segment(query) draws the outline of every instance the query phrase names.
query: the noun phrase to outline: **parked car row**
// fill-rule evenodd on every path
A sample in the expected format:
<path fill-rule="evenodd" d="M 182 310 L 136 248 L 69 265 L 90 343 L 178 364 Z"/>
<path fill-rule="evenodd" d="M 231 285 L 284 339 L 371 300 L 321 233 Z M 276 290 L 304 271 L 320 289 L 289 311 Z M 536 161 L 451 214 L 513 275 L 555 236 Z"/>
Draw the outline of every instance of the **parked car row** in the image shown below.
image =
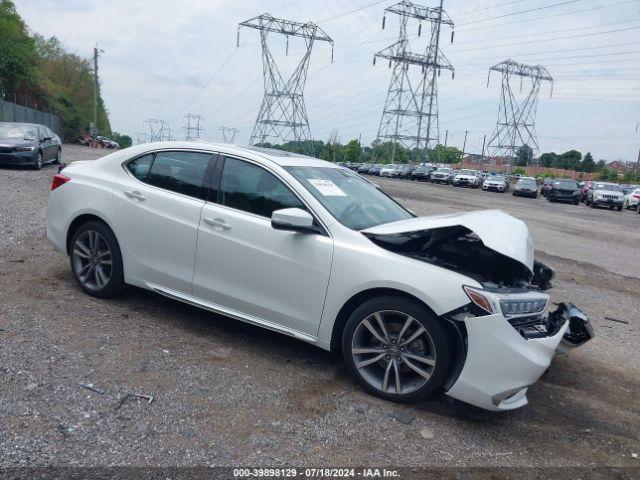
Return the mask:
<path fill-rule="evenodd" d="M 512 196 L 535 198 L 542 194 L 550 203 L 564 202 L 576 205 L 582 202 L 591 207 L 607 207 L 620 211 L 624 208 L 637 210 L 640 203 L 640 186 L 632 185 L 620 185 L 608 182 L 589 181 L 580 183 L 572 179 L 544 179 L 540 185 L 534 177 L 515 177 L 517 180 L 513 188 Z M 349 168 L 359 173 L 391 178 L 399 178 L 443 184 L 449 184 L 457 187 L 480 188 L 487 192 L 505 193 L 511 189 L 509 176 L 496 173 L 489 173 L 471 169 L 456 170 L 450 167 L 436 167 L 428 165 L 384 164 L 341 164 L 344 168 Z"/>
<path fill-rule="evenodd" d="M 96 139 L 97 148 L 116 149 L 120 148 L 120 145 L 115 141 L 106 137 L 102 136 L 97 136 Z M 77 138 L 76 143 L 85 146 L 91 146 L 93 142 L 93 137 L 89 134 L 85 134 Z"/>

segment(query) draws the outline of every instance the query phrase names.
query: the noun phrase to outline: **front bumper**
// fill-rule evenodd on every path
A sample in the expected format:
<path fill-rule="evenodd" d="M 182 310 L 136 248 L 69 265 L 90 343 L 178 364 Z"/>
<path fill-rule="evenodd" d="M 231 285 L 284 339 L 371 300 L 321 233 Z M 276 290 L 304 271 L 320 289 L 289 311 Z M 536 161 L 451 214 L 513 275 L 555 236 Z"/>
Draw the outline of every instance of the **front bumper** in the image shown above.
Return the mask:
<path fill-rule="evenodd" d="M 560 304 L 557 310 L 549 314 L 547 321 L 549 332 L 518 330 L 501 314 L 469 318 L 464 321 L 467 333 L 467 349 L 465 363 L 456 381 L 446 393 L 450 396 L 467 403 L 486 409 L 496 411 L 510 410 L 522 407 L 528 403 L 526 395 L 528 387 L 536 382 L 549 366 L 557 351 L 563 352 L 583 344 L 595 335 L 586 315 L 571 304 Z"/>
<path fill-rule="evenodd" d="M 455 186 L 475 187 L 476 183 L 467 179 L 457 179 L 459 180 L 454 179 L 452 183 Z"/>
<path fill-rule="evenodd" d="M 483 185 L 483 190 L 488 190 L 501 192 L 505 191 L 505 187 L 504 186 L 492 185 Z"/>
<path fill-rule="evenodd" d="M 37 151 L 18 152 L 4 153 L 0 153 L 0 165 L 28 165 L 34 163 L 38 152 Z"/>
<path fill-rule="evenodd" d="M 591 203 L 595 206 L 609 206 L 622 207 L 623 203 L 623 201 L 621 198 L 620 200 L 608 199 L 594 198 Z"/>

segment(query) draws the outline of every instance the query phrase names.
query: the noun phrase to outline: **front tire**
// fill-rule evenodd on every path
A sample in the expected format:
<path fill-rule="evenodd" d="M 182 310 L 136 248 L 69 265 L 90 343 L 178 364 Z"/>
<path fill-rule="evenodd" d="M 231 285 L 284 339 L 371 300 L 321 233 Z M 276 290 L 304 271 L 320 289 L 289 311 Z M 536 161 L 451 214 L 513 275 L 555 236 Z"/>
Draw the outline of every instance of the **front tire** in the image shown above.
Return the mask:
<path fill-rule="evenodd" d="M 71 243 L 70 254 L 70 263 L 74 277 L 84 291 L 89 295 L 100 298 L 109 298 L 122 292 L 125 288 L 122 258 L 120 249 L 116 237 L 109 227 L 100 222 L 92 221 L 83 225 L 75 232 Z"/>
<path fill-rule="evenodd" d="M 32 164 L 32 169 L 37 170 L 43 169 L 42 168 L 44 161 L 43 152 L 39 151 L 33 165 Z"/>
<path fill-rule="evenodd" d="M 417 302 L 400 297 L 384 296 L 366 301 L 351 314 L 343 332 L 342 348 L 345 365 L 351 374 L 364 389 L 376 396 L 389 400 L 401 402 L 412 402 L 426 398 L 440 389 L 446 379 L 452 364 L 451 350 L 446 332 L 439 319 Z"/>

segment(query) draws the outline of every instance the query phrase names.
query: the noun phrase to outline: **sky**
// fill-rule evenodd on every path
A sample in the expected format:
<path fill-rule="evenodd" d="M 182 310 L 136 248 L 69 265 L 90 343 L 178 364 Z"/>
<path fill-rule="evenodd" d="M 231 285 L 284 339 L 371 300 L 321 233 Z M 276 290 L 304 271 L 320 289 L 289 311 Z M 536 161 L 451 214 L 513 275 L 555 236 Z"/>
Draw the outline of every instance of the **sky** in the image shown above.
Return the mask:
<path fill-rule="evenodd" d="M 396 41 L 399 27 L 397 15 L 388 14 L 382 30 L 383 10 L 399 1 L 347 0 L 191 0 L 184 2 L 165 0 L 13 0 L 32 31 L 59 38 L 70 51 L 89 58 L 96 43 L 103 51 L 100 58 L 100 82 L 113 130 L 133 136 L 146 130 L 144 119 L 152 118 L 168 120 L 176 138 L 184 137 L 184 114 L 202 115 L 205 139 L 222 141 L 221 126 L 239 129 L 235 143 L 248 143 L 264 92 L 261 48 L 258 30 L 241 29 L 240 46 L 236 47 L 238 23 L 264 13 L 294 21 L 317 23 L 335 42 L 333 64 L 329 43 L 314 43 L 305 91 L 305 98 L 312 136 L 324 141 L 335 131 L 343 143 L 360 136 L 366 145 L 376 138 L 391 73 L 385 62 L 372 63 L 373 55 Z M 466 152 L 481 153 L 484 135 L 489 139 L 496 128 L 501 88 L 501 76 L 494 71 L 487 86 L 489 68 L 509 58 L 519 62 L 545 66 L 554 79 L 552 96 L 549 83 L 541 86 L 535 126 L 541 152 L 562 152 L 573 148 L 592 153 L 595 159 L 636 161 L 640 144 L 640 0 L 444 0 L 444 9 L 455 24 L 455 40 L 450 44 L 450 30 L 441 33 L 441 49 L 455 69 L 455 79 L 443 71 L 438 79 L 440 140 L 461 149 L 468 130 Z M 288 55 L 279 35 L 270 35 L 271 51 L 285 75 L 292 70 L 305 48 L 301 40 L 291 40 Z M 413 51 L 424 52 L 428 35 L 417 36 L 417 22 L 407 26 Z M 414 2 L 434 8 L 437 0 Z"/>

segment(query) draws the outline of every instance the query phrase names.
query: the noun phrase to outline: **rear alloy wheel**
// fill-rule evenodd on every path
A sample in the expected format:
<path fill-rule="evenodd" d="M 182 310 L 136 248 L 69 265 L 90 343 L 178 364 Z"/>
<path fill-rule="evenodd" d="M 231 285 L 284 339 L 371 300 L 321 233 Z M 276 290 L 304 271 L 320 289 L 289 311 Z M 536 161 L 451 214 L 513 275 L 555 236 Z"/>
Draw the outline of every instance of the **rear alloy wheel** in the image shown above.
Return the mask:
<path fill-rule="evenodd" d="M 73 275 L 85 292 L 95 297 L 106 298 L 121 292 L 125 288 L 121 253 L 115 235 L 107 226 L 99 222 L 89 222 L 78 229 L 73 238 L 70 251 L 70 259 Z"/>
<path fill-rule="evenodd" d="M 35 170 L 39 170 L 42 168 L 43 164 L 43 155 L 41 151 L 39 151 L 32 167 Z"/>
<path fill-rule="evenodd" d="M 366 302 L 354 311 L 350 317 L 345 328 L 342 345 L 345 363 L 349 371 L 366 390 L 375 395 L 393 401 L 414 401 L 423 399 L 434 393 L 442 386 L 451 367 L 451 353 L 445 331 L 439 320 L 418 303 L 398 297 L 380 297 Z"/>

